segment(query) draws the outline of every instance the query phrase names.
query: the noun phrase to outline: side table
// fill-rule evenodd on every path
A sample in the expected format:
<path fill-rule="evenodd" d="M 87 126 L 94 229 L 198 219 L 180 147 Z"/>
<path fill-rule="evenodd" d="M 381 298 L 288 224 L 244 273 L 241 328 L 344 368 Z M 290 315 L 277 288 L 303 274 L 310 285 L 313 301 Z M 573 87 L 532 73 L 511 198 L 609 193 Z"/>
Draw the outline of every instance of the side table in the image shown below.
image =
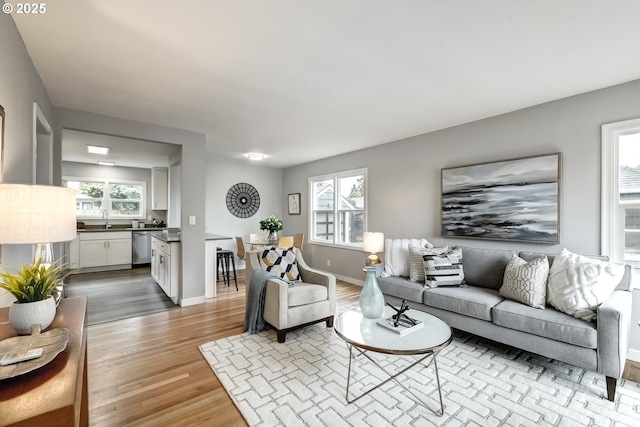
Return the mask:
<path fill-rule="evenodd" d="M 58 307 L 55 319 L 49 328 L 65 328 L 69 330 L 69 341 L 65 350 L 59 354 L 53 361 L 38 369 L 22 375 L 0 381 L 0 426 L 88 426 L 87 348 L 86 313 L 86 297 L 63 298 Z M 0 341 L 18 335 L 8 323 L 8 308 L 0 308 Z"/>

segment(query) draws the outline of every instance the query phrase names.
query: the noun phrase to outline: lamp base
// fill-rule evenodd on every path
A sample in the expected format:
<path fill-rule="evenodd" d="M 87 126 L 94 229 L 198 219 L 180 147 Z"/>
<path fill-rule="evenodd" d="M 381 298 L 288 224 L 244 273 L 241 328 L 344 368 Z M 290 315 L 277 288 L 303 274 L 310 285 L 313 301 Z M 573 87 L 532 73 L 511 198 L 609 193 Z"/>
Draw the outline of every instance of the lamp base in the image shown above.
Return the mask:
<path fill-rule="evenodd" d="M 366 262 L 366 266 L 375 265 L 375 264 L 379 264 L 382 262 L 376 253 L 373 253 L 367 257 Z"/>

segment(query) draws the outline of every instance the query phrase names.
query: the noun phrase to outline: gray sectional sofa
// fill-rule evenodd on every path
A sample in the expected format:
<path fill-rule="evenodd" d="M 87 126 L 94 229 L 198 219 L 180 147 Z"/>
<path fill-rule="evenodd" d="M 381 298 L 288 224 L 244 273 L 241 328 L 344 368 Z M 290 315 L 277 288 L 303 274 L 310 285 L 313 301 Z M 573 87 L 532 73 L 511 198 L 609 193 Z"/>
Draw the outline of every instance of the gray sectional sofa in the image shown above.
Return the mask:
<path fill-rule="evenodd" d="M 399 305 L 404 298 L 413 303 L 410 307 L 438 316 L 454 328 L 547 357 L 600 373 L 606 376 L 607 398 L 614 401 L 617 380 L 621 378 L 627 356 L 631 310 L 631 268 L 627 264 L 623 278 L 607 301 L 599 306 L 596 322 L 587 322 L 565 314 L 549 306 L 541 310 L 501 297 L 499 293 L 506 267 L 514 254 L 528 261 L 540 256 L 547 256 L 550 266 L 555 256 L 537 253 L 462 247 L 463 258 L 462 262 L 467 286 L 426 288 L 423 283 L 412 282 L 405 276 L 378 277 L 378 282 L 388 304 Z"/>

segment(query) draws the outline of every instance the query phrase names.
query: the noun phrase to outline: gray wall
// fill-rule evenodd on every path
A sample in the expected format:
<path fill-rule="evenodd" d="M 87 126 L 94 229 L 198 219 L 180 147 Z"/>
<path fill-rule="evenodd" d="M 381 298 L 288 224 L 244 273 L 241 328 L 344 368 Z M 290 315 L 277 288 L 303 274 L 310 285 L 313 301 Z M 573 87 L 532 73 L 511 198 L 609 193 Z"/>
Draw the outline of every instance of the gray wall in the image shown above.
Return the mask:
<path fill-rule="evenodd" d="M 57 122 L 54 131 L 54 138 L 59 145 L 62 130 L 66 128 L 145 140 L 177 144 L 182 146 L 181 206 L 182 210 L 181 227 L 182 253 L 182 292 L 179 299 L 188 305 L 204 301 L 204 261 L 205 205 L 206 183 L 203 179 L 203 173 L 206 169 L 205 135 L 189 131 L 122 119 L 80 111 L 56 107 Z M 196 216 L 196 225 L 189 225 L 188 216 Z"/>
<path fill-rule="evenodd" d="M 104 166 L 95 164 L 91 164 L 72 162 L 62 162 L 62 175 L 76 177 L 106 178 L 139 181 L 146 182 L 146 196 L 147 202 L 144 222 L 148 224 L 152 222 L 147 220 L 149 215 L 159 221 L 167 221 L 167 211 L 155 211 L 151 210 L 151 169 L 129 167 L 111 166 Z M 120 220 L 110 219 L 110 224 L 131 224 L 131 220 Z M 82 220 L 87 224 L 100 224 L 101 220 Z"/>
<path fill-rule="evenodd" d="M 560 100 L 475 122 L 287 169 L 283 176 L 283 194 L 301 192 L 303 201 L 303 216 L 285 216 L 284 220 L 295 229 L 308 230 L 308 196 L 307 181 L 310 176 L 368 166 L 368 231 L 383 231 L 386 238 L 425 237 L 436 245 L 451 244 L 485 247 L 522 249 L 553 253 L 565 248 L 581 254 L 600 254 L 600 200 L 601 124 L 640 117 L 640 80 L 629 83 Z M 547 153 L 562 152 L 560 245 L 531 244 L 463 239 L 444 239 L 440 237 L 440 168 Z M 361 270 L 365 257 L 363 252 L 307 244 L 304 256 L 316 267 L 328 270 L 343 278 L 365 279 Z M 636 321 L 640 318 L 640 308 L 636 302 L 632 330 L 632 348 L 640 351 L 640 332 Z M 634 290 L 635 301 L 640 297 L 640 290 Z M 331 259 L 331 267 L 326 266 L 326 259 Z"/>
<path fill-rule="evenodd" d="M 0 73 L 0 103 L 5 109 L 4 151 L 3 172 L 4 182 L 31 184 L 33 175 L 33 133 L 34 103 L 36 101 L 52 127 L 55 121 L 52 106 L 42 82 L 35 69 L 19 34 L 10 15 L 0 13 Z M 31 261 L 33 257 L 33 245 L 2 245 L 2 267 L 19 267 L 22 263 Z"/>
<path fill-rule="evenodd" d="M 206 202 L 207 220 L 206 224 L 207 232 L 229 236 L 235 238 L 231 240 L 219 241 L 216 246 L 237 251 L 235 236 L 240 236 L 247 240 L 250 233 L 259 233 L 259 221 L 273 214 L 282 219 L 282 170 L 256 166 L 238 162 L 215 159 L 209 159 L 207 167 L 207 193 Z M 256 214 L 249 218 L 238 218 L 231 214 L 226 206 L 226 195 L 231 186 L 242 182 L 248 183 L 255 187 L 260 196 L 260 206 Z M 291 235 L 297 231 L 285 220 L 280 235 Z M 239 262 L 240 268 L 244 268 L 244 262 Z"/>

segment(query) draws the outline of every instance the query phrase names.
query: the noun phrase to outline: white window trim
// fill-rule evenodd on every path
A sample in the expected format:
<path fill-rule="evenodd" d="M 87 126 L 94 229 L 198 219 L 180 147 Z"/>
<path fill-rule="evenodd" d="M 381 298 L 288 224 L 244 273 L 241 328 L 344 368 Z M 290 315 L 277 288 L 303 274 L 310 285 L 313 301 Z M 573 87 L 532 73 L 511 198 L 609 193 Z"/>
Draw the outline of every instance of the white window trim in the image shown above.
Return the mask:
<path fill-rule="evenodd" d="M 613 262 L 624 263 L 624 245 L 616 244 L 616 242 L 624 242 L 624 209 L 618 199 L 619 183 L 619 137 L 640 132 L 640 118 L 607 124 L 601 126 L 602 149 L 601 158 L 602 162 L 601 171 L 601 253 L 610 257 Z"/>
<path fill-rule="evenodd" d="M 352 244 L 335 242 L 339 234 L 338 213 L 338 203 L 334 199 L 334 242 L 329 242 L 322 240 L 315 240 L 313 230 L 314 225 L 313 196 L 313 183 L 316 181 L 332 179 L 334 182 L 341 178 L 359 175 L 363 175 L 365 184 L 364 194 L 365 194 L 363 226 L 365 231 L 367 230 L 368 212 L 368 171 L 367 167 L 315 176 L 308 178 L 308 222 L 309 228 L 308 232 L 310 244 L 315 244 L 324 246 L 346 248 L 356 250 L 362 250 L 363 244 Z M 336 198 L 338 194 L 337 186 L 334 192 Z"/>
<path fill-rule="evenodd" d="M 142 188 L 141 211 L 140 215 L 134 216 L 117 216 L 113 217 L 111 213 L 111 207 L 110 203 L 106 203 L 105 205 L 109 219 L 120 219 L 124 220 L 131 219 L 146 219 L 147 189 L 147 183 L 144 181 L 129 180 L 125 179 L 94 177 L 63 176 L 63 181 L 75 181 L 98 182 L 104 183 L 107 187 L 111 184 L 123 184 L 140 185 Z M 99 216 L 86 216 L 78 215 L 78 219 L 94 220 L 102 218 Z"/>

